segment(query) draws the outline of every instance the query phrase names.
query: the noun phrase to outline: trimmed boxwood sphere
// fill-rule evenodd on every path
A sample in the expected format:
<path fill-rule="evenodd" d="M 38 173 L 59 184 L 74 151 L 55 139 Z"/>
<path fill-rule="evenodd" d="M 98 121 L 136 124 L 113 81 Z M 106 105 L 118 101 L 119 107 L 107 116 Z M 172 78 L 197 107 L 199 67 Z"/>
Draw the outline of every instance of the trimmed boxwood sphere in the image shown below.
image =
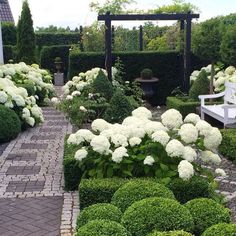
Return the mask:
<path fill-rule="evenodd" d="M 133 236 L 138 236 L 145 235 L 155 230 L 159 231 L 182 230 L 189 231 L 193 230 L 194 225 L 192 217 L 188 209 L 175 200 L 166 198 L 152 197 L 154 198 L 147 198 L 137 202 L 133 203 L 125 212 L 121 220 L 121 222 Z"/>
<path fill-rule="evenodd" d="M 194 176 L 189 180 L 182 180 L 181 178 L 177 178 L 171 181 L 168 186 L 173 192 L 177 200 L 182 203 L 185 203 L 190 200 L 197 198 L 210 198 L 212 191 L 213 191 L 211 186 L 207 179 L 203 177 L 199 176 Z"/>
<path fill-rule="evenodd" d="M 77 229 L 88 223 L 89 221 L 94 220 L 101 220 L 101 219 L 114 221 L 119 222 L 122 216 L 122 214 L 120 210 L 115 206 L 111 204 L 105 203 L 99 203 L 90 206 L 84 209 L 79 215 L 77 219 Z"/>
<path fill-rule="evenodd" d="M 203 236 L 236 236 L 236 224 L 231 224 L 223 223 L 219 223 L 221 224 L 214 225 L 207 229 L 202 235 Z"/>
<path fill-rule="evenodd" d="M 134 202 L 150 197 L 161 197 L 166 198 L 175 199 L 174 194 L 167 188 L 165 186 L 150 180 L 131 180 L 131 181 L 125 184 L 118 189 L 115 193 L 112 198 L 111 203 L 120 208 L 123 213 L 129 206 L 131 206 Z"/>
<path fill-rule="evenodd" d="M 16 113 L 12 110 L 2 105 L 0 105 L 0 143 L 8 142 L 9 141 L 17 137 L 18 135 L 21 131 L 21 123 L 19 118 Z"/>
<path fill-rule="evenodd" d="M 130 234 L 122 225 L 118 223 L 113 221 L 103 220 L 94 220 L 87 223 L 87 224 L 83 226 L 77 231 L 76 236 L 94 236 L 92 235 L 101 236 L 130 236 Z"/>
<path fill-rule="evenodd" d="M 192 216 L 193 216 L 195 227 L 194 231 L 196 235 L 198 235 L 202 233 L 209 227 L 216 224 L 221 223 L 229 223 L 230 221 L 230 210 L 211 199 L 203 198 L 197 198 L 199 199 L 195 199 L 188 201 L 185 205 L 189 210 Z"/>
<path fill-rule="evenodd" d="M 179 230 L 175 230 L 177 231 L 171 231 L 165 232 L 155 231 L 147 235 L 148 236 L 193 236 L 192 234 L 185 231 Z"/>

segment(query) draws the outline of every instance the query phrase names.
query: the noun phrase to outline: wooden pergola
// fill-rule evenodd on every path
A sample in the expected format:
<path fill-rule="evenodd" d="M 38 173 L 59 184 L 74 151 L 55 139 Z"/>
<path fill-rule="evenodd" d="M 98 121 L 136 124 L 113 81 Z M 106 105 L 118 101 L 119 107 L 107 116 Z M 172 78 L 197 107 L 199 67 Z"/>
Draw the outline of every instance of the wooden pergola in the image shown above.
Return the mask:
<path fill-rule="evenodd" d="M 131 14 L 111 15 L 109 11 L 104 15 L 98 15 L 98 21 L 105 21 L 106 30 L 105 33 L 105 67 L 107 71 L 109 80 L 113 79 L 112 78 L 112 27 L 111 25 L 112 21 L 145 21 L 168 20 L 175 20 L 180 21 L 180 30 L 185 33 L 185 42 L 183 64 L 183 69 L 184 73 L 183 77 L 183 87 L 185 91 L 188 91 L 189 87 L 190 68 L 191 64 L 191 23 L 193 18 L 199 18 L 199 14 L 185 13 L 178 13 L 168 14 L 164 13 L 160 14 Z"/>

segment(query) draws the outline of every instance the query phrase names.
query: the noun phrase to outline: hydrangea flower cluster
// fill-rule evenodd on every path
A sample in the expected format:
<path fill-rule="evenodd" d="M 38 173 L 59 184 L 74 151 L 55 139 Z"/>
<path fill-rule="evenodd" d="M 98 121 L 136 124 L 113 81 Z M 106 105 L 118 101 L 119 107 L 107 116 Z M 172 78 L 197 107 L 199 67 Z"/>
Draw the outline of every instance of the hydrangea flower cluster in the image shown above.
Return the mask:
<path fill-rule="evenodd" d="M 156 171 L 161 165 L 168 169 L 160 160 L 160 153 L 156 153 L 157 147 L 152 150 L 152 145 L 158 144 L 162 149 L 162 154 L 165 153 L 165 158 L 176 163 L 176 171 L 183 180 L 188 180 L 193 176 L 195 167 L 192 163 L 198 160 L 197 165 L 199 165 L 199 161 L 206 163 L 220 164 L 221 159 L 217 153 L 217 149 L 221 142 L 222 138 L 221 134 L 218 129 L 213 127 L 206 122 L 201 120 L 199 116 L 195 114 L 189 114 L 183 121 L 182 116 L 177 110 L 171 109 L 166 111 L 161 117 L 161 122 L 151 121 L 152 114 L 146 107 L 140 107 L 132 112 L 132 116 L 125 118 L 122 124 L 111 124 L 102 119 L 97 119 L 92 122 L 92 131 L 79 130 L 75 134 L 71 134 L 67 141 L 68 144 L 75 144 L 80 145 L 80 150 L 74 157 L 80 161 L 82 166 L 90 157 L 90 161 L 96 159 L 95 155 L 102 155 L 107 164 L 111 163 L 115 163 L 120 165 L 126 163 L 132 163 L 133 160 L 140 161 L 145 168 L 154 168 Z M 148 152 L 145 156 L 139 155 L 145 147 Z M 223 175 L 222 171 L 217 170 L 216 173 Z"/>
<path fill-rule="evenodd" d="M 25 64 L 24 62 L 21 62 L 17 64 L 8 64 L 0 65 L 0 78 L 6 78 L 12 81 L 16 84 L 30 84 L 34 86 L 34 88 L 35 92 L 39 94 L 42 90 L 45 95 L 44 99 L 47 101 L 50 95 L 54 92 L 54 88 L 52 84 L 52 78 L 50 74 L 45 70 L 44 69 L 40 69 L 38 65 L 34 64 L 30 66 Z M 36 100 L 39 99 L 37 98 L 39 97 L 35 96 Z"/>
<path fill-rule="evenodd" d="M 231 82 L 235 82 L 236 84 L 236 69 L 234 66 L 230 66 L 225 69 L 226 70 L 221 70 L 217 67 L 215 68 L 216 74 L 214 77 L 214 81 L 213 83 L 215 92 L 220 92 L 224 91 L 225 88 L 224 85 L 226 81 Z M 209 80 L 210 79 L 211 67 L 211 65 L 206 66 L 208 67 L 204 67 L 199 70 L 199 71 L 197 70 L 193 71 L 190 77 L 191 82 L 192 81 L 195 81 L 198 76 L 203 69 L 207 72 L 208 76 Z"/>
<path fill-rule="evenodd" d="M 31 96 L 29 97 L 27 92 L 25 88 L 20 87 L 16 87 L 13 82 L 10 79 L 6 78 L 1 78 L 0 81 L 0 104 L 1 104 L 7 107 L 15 110 L 21 119 L 21 120 L 27 124 L 32 127 L 36 124 L 44 121 L 44 120 L 41 108 L 37 106 L 35 97 Z"/>

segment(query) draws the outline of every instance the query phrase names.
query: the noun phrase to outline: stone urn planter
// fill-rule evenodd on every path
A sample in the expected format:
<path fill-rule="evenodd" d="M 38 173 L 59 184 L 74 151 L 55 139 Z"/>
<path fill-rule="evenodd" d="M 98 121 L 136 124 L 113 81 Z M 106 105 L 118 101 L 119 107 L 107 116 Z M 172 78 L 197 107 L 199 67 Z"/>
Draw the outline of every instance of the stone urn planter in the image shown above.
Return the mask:
<path fill-rule="evenodd" d="M 54 85 L 57 86 L 63 86 L 64 84 L 64 75 L 61 71 L 62 67 L 62 62 L 60 57 L 56 57 L 54 63 L 55 67 L 57 71 L 58 72 L 54 73 Z"/>
<path fill-rule="evenodd" d="M 143 91 L 144 95 L 144 99 L 148 101 L 153 100 L 153 97 L 156 96 L 156 92 L 157 84 L 159 80 L 158 78 L 154 77 L 152 71 L 149 69 L 145 69 L 141 72 L 141 76 L 140 78 L 136 78 L 135 81 L 139 83 L 141 88 Z"/>

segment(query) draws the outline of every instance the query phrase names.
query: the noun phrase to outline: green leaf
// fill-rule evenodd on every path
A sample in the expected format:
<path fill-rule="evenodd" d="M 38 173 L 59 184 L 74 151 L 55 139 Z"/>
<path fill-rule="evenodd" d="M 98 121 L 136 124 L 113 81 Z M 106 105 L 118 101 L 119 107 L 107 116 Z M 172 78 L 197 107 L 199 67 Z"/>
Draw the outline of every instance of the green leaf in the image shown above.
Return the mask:
<path fill-rule="evenodd" d="M 113 176 L 113 168 L 110 166 L 107 170 L 107 177 L 109 178 Z"/>
<path fill-rule="evenodd" d="M 162 170 L 160 169 L 159 169 L 155 171 L 155 176 L 158 178 L 162 178 L 163 176 Z"/>
<path fill-rule="evenodd" d="M 161 163 L 160 165 L 161 169 L 165 172 L 169 170 L 169 167 L 166 165 Z"/>
<path fill-rule="evenodd" d="M 124 170 L 122 171 L 124 175 L 125 174 L 127 176 L 128 176 L 132 177 L 132 173 L 131 172 L 127 170 Z"/>
<path fill-rule="evenodd" d="M 95 169 L 91 169 L 88 173 L 88 174 L 90 177 L 94 177 L 96 173 L 96 170 Z"/>
<path fill-rule="evenodd" d="M 123 159 L 123 161 L 122 162 L 126 164 L 132 164 L 134 162 L 131 160 L 127 159 Z"/>

